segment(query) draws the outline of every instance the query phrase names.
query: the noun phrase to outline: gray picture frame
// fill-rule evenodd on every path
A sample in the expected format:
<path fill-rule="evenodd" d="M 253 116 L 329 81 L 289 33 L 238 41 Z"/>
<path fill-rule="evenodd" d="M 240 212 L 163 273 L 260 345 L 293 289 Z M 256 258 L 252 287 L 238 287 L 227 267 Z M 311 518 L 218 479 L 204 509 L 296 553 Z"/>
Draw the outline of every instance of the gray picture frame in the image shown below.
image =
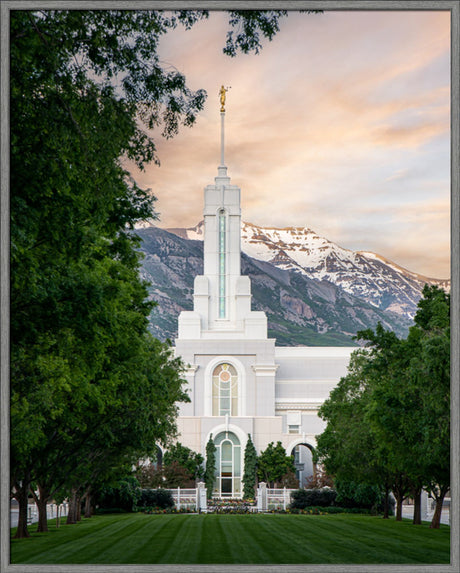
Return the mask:
<path fill-rule="evenodd" d="M 460 17 L 460 4 L 455 0 L 426 1 L 356 0 L 270 0 L 249 1 L 207 0 L 82 0 L 3 0 L 1 4 L 1 79 L 0 92 L 1 136 L 0 159 L 1 174 L 0 249 L 0 308 L 1 312 L 0 345 L 1 448 L 0 453 L 0 573 L 33 572 L 40 573 L 61 572 L 86 573 L 201 572 L 212 573 L 278 571 L 282 573 L 324 572 L 365 573 L 402 572 L 460 572 L 460 518 L 459 485 L 460 473 L 459 438 L 460 336 L 460 222 L 459 155 Z M 451 491 L 451 565 L 229 565 L 29 565 L 10 565 L 9 490 L 9 291 L 9 107 L 9 13 L 13 10 L 29 10 L 42 9 L 169 9 L 201 9 L 214 10 L 237 9 L 316 9 L 334 11 L 380 10 L 384 11 L 421 10 L 446 10 L 451 12 L 451 241 L 452 318 L 451 323 L 451 402 L 452 406 L 451 433 L 452 486 Z"/>

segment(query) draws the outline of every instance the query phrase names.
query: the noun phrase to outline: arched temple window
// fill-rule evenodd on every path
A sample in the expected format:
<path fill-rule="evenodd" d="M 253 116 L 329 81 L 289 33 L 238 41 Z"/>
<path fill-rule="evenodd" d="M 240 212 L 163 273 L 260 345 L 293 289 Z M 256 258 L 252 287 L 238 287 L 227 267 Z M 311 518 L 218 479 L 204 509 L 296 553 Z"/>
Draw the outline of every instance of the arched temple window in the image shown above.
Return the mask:
<path fill-rule="evenodd" d="M 239 497 L 241 494 L 241 477 L 242 473 L 241 447 L 239 439 L 234 433 L 225 431 L 218 434 L 214 440 L 216 448 L 216 486 L 215 493 L 220 497 Z"/>
<path fill-rule="evenodd" d="M 212 376 L 212 416 L 223 416 L 227 414 L 233 416 L 238 416 L 238 376 L 235 367 L 227 363 L 222 363 L 215 367 Z"/>

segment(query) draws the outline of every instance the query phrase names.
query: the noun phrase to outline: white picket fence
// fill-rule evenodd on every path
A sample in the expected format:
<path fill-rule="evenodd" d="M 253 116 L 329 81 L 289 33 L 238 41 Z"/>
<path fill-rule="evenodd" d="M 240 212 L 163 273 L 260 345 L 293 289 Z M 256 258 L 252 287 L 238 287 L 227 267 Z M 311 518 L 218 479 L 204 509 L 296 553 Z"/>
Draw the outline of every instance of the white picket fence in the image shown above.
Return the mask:
<path fill-rule="evenodd" d="M 177 510 L 183 509 L 192 510 L 198 510 L 199 505 L 198 498 L 199 493 L 197 488 L 181 488 L 180 487 L 173 489 L 168 489 L 172 496 Z"/>
<path fill-rule="evenodd" d="M 60 518 L 66 517 L 68 513 L 68 503 L 64 502 L 63 504 L 58 505 L 54 503 L 47 504 L 47 518 L 52 519 L 58 517 L 58 511 Z M 28 504 L 27 519 L 28 524 L 34 523 L 38 521 L 38 509 L 35 503 Z M 19 515 L 19 508 L 16 504 L 12 504 L 10 511 L 10 527 L 15 527 L 18 525 Z"/>
<path fill-rule="evenodd" d="M 281 509 L 286 510 L 291 501 L 291 493 L 296 490 L 293 489 L 281 488 L 267 488 L 267 511 L 274 510 L 279 510 Z"/>
<path fill-rule="evenodd" d="M 280 488 L 267 488 L 265 483 L 261 482 L 258 487 L 256 508 L 258 512 L 263 512 L 275 510 L 286 510 L 291 501 L 291 495 L 294 489 Z M 193 511 L 207 511 L 206 490 L 203 483 L 200 483 L 198 488 L 180 488 L 168 489 L 172 496 L 177 510 L 185 509 Z"/>

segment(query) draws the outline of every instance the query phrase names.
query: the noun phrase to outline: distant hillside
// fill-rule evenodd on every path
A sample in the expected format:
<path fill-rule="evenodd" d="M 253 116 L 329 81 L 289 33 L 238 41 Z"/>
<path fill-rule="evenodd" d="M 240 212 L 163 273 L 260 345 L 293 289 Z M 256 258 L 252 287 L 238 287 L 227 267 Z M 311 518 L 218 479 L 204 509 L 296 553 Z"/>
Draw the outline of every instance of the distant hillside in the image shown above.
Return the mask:
<path fill-rule="evenodd" d="M 266 311 L 268 319 L 269 336 L 277 339 L 277 344 L 281 346 L 309 345 L 314 346 L 342 346 L 354 344 L 351 337 L 359 330 L 375 327 L 379 321 L 388 329 L 392 329 L 400 336 L 405 336 L 412 322 L 408 311 L 397 313 L 387 309 L 392 305 L 399 309 L 408 304 L 405 298 L 397 305 L 394 300 L 384 309 L 346 290 L 343 285 L 333 283 L 330 275 L 314 278 L 294 259 L 292 249 L 285 240 L 276 246 L 274 240 L 266 241 L 260 227 L 244 224 L 242 250 L 249 251 L 248 245 L 259 248 L 257 259 L 242 252 L 242 273 L 250 276 L 252 287 L 252 309 Z M 158 304 L 151 314 L 151 331 L 160 339 L 174 339 L 177 335 L 177 317 L 182 310 L 191 310 L 193 306 L 193 278 L 203 272 L 203 243 L 197 238 L 202 238 L 202 229 L 198 226 L 193 229 L 174 229 L 172 233 L 157 227 L 138 228 L 136 232 L 142 239 L 141 251 L 145 254 L 140 275 L 151 283 L 150 295 Z M 270 250 L 271 260 L 262 260 L 263 248 Z M 353 281 L 355 271 L 349 265 L 348 270 L 349 281 Z M 336 274 L 344 284 L 344 273 L 338 270 Z M 380 285 L 384 291 L 387 285 L 383 276 Z M 391 282 L 395 276 L 390 272 Z M 330 261 L 326 266 L 331 270 Z"/>
<path fill-rule="evenodd" d="M 363 300 L 382 310 L 390 311 L 413 319 L 425 283 L 437 285 L 449 291 L 451 281 L 428 278 L 409 271 L 377 254 L 370 252 L 357 252 L 345 249 L 320 236 L 310 229 L 300 227 L 274 228 L 257 226 L 250 223 L 242 223 L 241 250 L 254 259 L 268 262 L 278 268 L 299 273 L 316 281 L 327 281 L 338 286 L 346 292 Z M 185 238 L 203 240 L 203 221 L 195 227 L 187 229 L 169 229 L 174 233 Z"/>

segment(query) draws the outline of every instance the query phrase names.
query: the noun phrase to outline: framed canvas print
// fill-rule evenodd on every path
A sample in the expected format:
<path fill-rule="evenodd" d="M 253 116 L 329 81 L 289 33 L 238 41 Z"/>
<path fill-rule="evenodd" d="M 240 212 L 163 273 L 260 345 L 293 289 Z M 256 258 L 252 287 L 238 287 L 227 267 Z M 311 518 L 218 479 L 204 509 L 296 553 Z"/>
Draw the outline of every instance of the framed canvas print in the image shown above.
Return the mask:
<path fill-rule="evenodd" d="M 459 256 L 458 121 L 459 8 L 455 2 L 14 2 L 2 3 L 2 313 L 2 571 L 82 570 L 211 571 L 280 569 L 284 571 L 420 571 L 458 571 L 458 548 L 451 541 L 458 530 L 458 301 Z"/>

